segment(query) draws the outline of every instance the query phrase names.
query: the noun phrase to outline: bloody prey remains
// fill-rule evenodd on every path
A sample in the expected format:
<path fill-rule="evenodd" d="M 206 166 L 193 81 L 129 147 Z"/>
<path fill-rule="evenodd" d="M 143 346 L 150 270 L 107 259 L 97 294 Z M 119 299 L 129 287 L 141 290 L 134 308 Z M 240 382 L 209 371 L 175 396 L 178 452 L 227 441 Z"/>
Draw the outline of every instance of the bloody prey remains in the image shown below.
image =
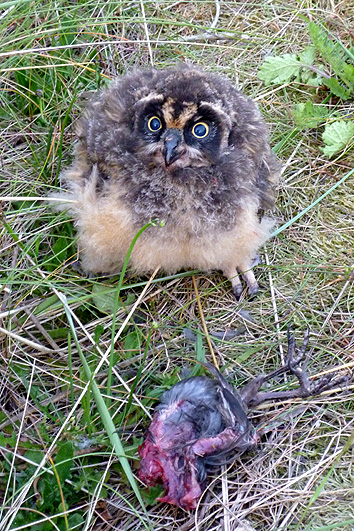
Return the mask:
<path fill-rule="evenodd" d="M 247 412 L 250 406 L 255 406 L 263 401 L 275 399 L 304 398 L 316 395 L 349 380 L 347 375 L 331 373 L 311 382 L 301 363 L 304 359 L 309 335 L 307 330 L 303 345 L 295 356 L 295 341 L 293 335 L 288 332 L 288 350 L 285 365 L 267 375 L 261 375 L 253 379 L 242 389 L 236 390 L 213 365 L 205 364 L 215 379 L 204 376 L 197 376 L 180 381 L 169 390 L 164 392 L 156 409 L 144 442 L 139 448 L 141 458 L 139 476 L 142 481 L 150 487 L 161 483 L 165 489 L 165 494 L 159 501 L 169 503 L 187 510 L 195 509 L 198 501 L 206 485 L 207 474 L 209 470 L 232 459 L 237 455 L 256 445 L 259 440 L 259 435 L 248 419 Z M 287 371 L 296 376 L 299 382 L 299 388 L 283 391 L 260 391 L 261 386 L 267 381 Z"/>

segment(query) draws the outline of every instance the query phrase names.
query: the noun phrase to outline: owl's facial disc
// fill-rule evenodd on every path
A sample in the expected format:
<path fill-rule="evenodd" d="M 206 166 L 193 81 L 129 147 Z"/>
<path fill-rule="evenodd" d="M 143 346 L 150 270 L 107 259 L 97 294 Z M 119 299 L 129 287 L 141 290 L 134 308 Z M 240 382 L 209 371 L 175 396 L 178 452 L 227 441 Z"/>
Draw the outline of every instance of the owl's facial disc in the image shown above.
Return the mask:
<path fill-rule="evenodd" d="M 160 167 L 172 174 L 185 168 L 197 168 L 208 166 L 218 159 L 225 132 L 217 109 L 205 102 L 199 105 L 195 103 L 182 101 L 170 97 L 164 98 L 160 94 L 139 102 L 140 109 L 135 126 L 135 130 L 141 138 L 140 149 L 149 162 L 151 168 Z"/>

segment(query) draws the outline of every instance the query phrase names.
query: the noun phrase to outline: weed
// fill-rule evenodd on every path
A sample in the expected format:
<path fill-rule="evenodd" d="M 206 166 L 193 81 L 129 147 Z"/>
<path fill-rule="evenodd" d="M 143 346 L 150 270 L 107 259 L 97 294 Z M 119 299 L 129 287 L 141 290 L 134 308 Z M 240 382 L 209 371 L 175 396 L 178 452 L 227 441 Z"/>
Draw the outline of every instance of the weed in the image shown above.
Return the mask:
<path fill-rule="evenodd" d="M 326 145 L 321 149 L 325 155 L 330 158 L 346 149 L 351 149 L 354 144 L 354 122 L 352 113 L 348 115 L 349 120 L 343 120 L 343 113 L 335 103 L 333 111 L 327 104 L 332 95 L 343 101 L 350 99 L 354 92 L 354 47 L 347 48 L 337 39 L 332 36 L 319 25 L 311 21 L 308 26 L 310 36 L 313 44 L 297 55 L 288 53 L 276 57 L 268 56 L 258 71 L 258 77 L 268 85 L 295 82 L 313 87 L 313 100 L 317 97 L 318 92 L 322 85 L 328 88 L 330 92 L 321 104 L 315 104 L 310 101 L 303 103 L 295 103 L 292 108 L 292 113 L 295 124 L 299 129 L 316 128 L 320 125 L 324 124 L 322 139 Z M 324 62 L 327 72 L 323 71 L 322 65 L 314 65 L 317 56 Z"/>

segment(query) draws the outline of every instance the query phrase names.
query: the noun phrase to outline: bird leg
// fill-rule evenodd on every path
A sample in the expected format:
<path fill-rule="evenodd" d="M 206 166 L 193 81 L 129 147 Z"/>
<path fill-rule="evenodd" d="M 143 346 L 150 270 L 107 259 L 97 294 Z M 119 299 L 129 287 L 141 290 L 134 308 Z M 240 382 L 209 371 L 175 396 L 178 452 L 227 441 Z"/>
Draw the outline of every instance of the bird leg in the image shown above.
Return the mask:
<path fill-rule="evenodd" d="M 257 294 L 259 287 L 252 268 L 260 263 L 260 258 L 258 253 L 249 264 L 242 264 L 242 266 L 226 268 L 224 268 L 223 272 L 226 277 L 231 281 L 232 287 L 232 292 L 237 300 L 239 300 L 241 296 L 242 292 L 242 286 L 240 278 L 238 273 L 242 273 L 242 277 L 246 284 L 248 288 L 248 292 L 251 298 Z"/>
<path fill-rule="evenodd" d="M 320 393 L 348 381 L 350 376 L 332 373 L 311 381 L 305 369 L 306 361 L 305 354 L 309 339 L 309 331 L 305 332 L 304 343 L 300 348 L 296 348 L 294 337 L 288 329 L 288 348 L 285 365 L 268 374 L 257 376 L 242 389 L 235 389 L 214 366 L 206 362 L 202 363 L 214 377 L 198 376 L 183 380 L 164 393 L 156 410 L 145 440 L 138 450 L 141 457 L 139 476 L 142 481 L 150 487 L 162 482 L 166 495 L 158 500 L 176 505 L 186 510 L 195 509 L 204 488 L 205 479 L 210 468 L 226 463 L 236 455 L 248 450 L 258 443 L 264 430 L 252 426 L 247 415 L 247 408 L 268 400 L 303 398 Z M 295 375 L 299 382 L 299 388 L 282 391 L 260 391 L 262 384 L 288 371 Z"/>
<path fill-rule="evenodd" d="M 241 281 L 238 273 L 236 269 L 228 270 L 223 269 L 223 274 L 230 280 L 232 287 L 232 292 L 238 302 L 240 298 L 243 290 Z M 248 288 L 248 292 L 251 297 L 255 295 L 258 291 L 258 284 L 251 268 L 242 272 L 242 277 L 246 283 Z"/>
<path fill-rule="evenodd" d="M 258 283 L 255 277 L 254 273 L 252 269 L 250 269 L 242 273 L 242 276 L 247 285 L 248 289 L 248 292 L 251 298 L 257 294 L 259 287 Z"/>
<path fill-rule="evenodd" d="M 288 349 L 284 365 L 272 372 L 266 375 L 261 375 L 249 382 L 240 392 L 242 402 L 246 408 L 258 405 L 265 401 L 272 400 L 300 398 L 305 398 L 318 395 L 325 391 L 348 382 L 348 375 L 331 373 L 323 376 L 315 381 L 311 381 L 306 371 L 306 359 L 305 355 L 309 340 L 309 329 L 305 333 L 303 345 L 297 349 L 299 353 L 296 357 L 296 345 L 294 337 L 288 327 Z M 281 391 L 268 391 L 264 392 L 260 391 L 261 386 L 267 381 L 276 377 L 286 372 L 289 372 L 297 377 L 300 387 L 296 389 Z"/>
<path fill-rule="evenodd" d="M 240 278 L 236 269 L 237 268 L 233 268 L 229 267 L 231 268 L 224 268 L 223 270 L 223 274 L 230 280 L 232 287 L 232 292 L 238 302 L 239 298 L 240 299 L 242 292 L 242 286 Z"/>

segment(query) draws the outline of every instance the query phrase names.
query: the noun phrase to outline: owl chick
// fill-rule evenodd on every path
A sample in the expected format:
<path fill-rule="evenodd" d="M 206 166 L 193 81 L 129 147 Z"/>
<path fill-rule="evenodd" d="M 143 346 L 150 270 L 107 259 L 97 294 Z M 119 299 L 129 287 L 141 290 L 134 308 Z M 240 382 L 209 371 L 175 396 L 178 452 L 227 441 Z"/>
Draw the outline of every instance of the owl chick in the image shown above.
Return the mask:
<path fill-rule="evenodd" d="M 193 67 L 178 67 L 164 70 L 138 70 L 114 80 L 109 87 L 90 101 L 78 125 L 78 141 L 73 165 L 61 175 L 69 198 L 77 202 L 70 204 L 70 211 L 76 221 L 81 264 L 84 271 L 96 273 L 116 273 L 121 269 L 131 242 L 140 228 L 152 220 L 164 221 L 164 226 L 151 226 L 138 238 L 130 258 L 130 266 L 136 273 L 150 273 L 158 267 L 168 273 L 190 268 L 205 271 L 220 270 L 230 279 L 235 297 L 240 297 L 242 286 L 238 273 L 242 274 L 251 295 L 257 293 L 258 285 L 252 270 L 259 248 L 269 237 L 273 221 L 263 213 L 274 205 L 274 191 L 279 172 L 279 163 L 270 150 L 268 129 L 255 104 L 223 78 Z"/>

